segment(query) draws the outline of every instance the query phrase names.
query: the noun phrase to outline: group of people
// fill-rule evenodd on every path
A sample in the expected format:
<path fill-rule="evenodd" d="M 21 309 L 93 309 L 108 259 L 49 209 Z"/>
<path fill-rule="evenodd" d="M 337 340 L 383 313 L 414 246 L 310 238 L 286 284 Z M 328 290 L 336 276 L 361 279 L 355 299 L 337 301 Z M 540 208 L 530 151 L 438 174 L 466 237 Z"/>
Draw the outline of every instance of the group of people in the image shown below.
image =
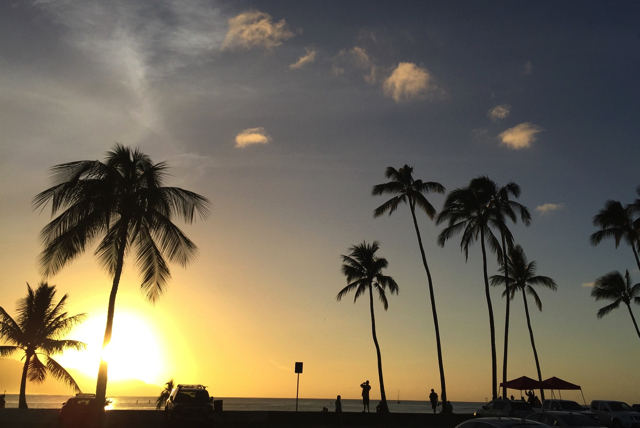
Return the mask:
<path fill-rule="evenodd" d="M 359 385 L 362 389 L 362 394 L 363 412 L 370 412 L 369 404 L 370 400 L 369 394 L 371 389 L 371 387 L 368 380 Z M 441 403 L 438 402 L 438 395 L 432 388 L 429 397 L 431 403 L 434 414 Z M 442 413 L 453 413 L 453 407 L 449 401 L 442 403 Z M 335 402 L 335 413 L 342 413 L 342 407 L 341 396 L 338 395 Z M 382 403 L 379 403 L 376 408 L 377 413 L 382 411 Z M 324 407 L 322 411 L 325 411 Z"/>

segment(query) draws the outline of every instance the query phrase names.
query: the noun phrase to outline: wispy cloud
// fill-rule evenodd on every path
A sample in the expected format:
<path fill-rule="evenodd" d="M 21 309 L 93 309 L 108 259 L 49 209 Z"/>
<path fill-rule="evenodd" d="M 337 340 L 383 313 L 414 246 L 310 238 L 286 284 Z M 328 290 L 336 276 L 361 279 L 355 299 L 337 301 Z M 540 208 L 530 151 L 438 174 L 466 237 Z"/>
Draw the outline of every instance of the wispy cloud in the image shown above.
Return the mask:
<path fill-rule="evenodd" d="M 435 86 L 432 82 L 432 77 L 427 70 L 412 63 L 400 63 L 398 66 L 386 80 L 383 87 L 386 95 L 391 97 L 398 103 L 405 101 L 422 98 L 426 95 L 428 91 L 432 90 Z"/>
<path fill-rule="evenodd" d="M 249 10 L 238 15 L 228 20 L 229 28 L 223 43 L 223 49 L 243 48 L 248 49 L 255 47 L 261 47 L 270 50 L 280 45 L 286 40 L 294 36 L 294 33 L 288 29 L 284 19 L 278 22 L 273 22 L 272 18 L 269 14 L 258 11 Z"/>
<path fill-rule="evenodd" d="M 303 66 L 307 64 L 312 63 L 315 61 L 316 52 L 316 48 L 305 48 L 306 54 L 299 58 L 297 62 L 293 64 L 290 65 L 290 69 L 299 69 L 303 67 Z"/>
<path fill-rule="evenodd" d="M 241 132 L 237 135 L 235 139 L 236 143 L 236 147 L 243 148 L 249 145 L 260 144 L 266 144 L 271 141 L 271 137 L 265 131 L 264 127 L 258 127 L 246 129 Z"/>
<path fill-rule="evenodd" d="M 591 288 L 595 286 L 595 283 L 594 282 L 591 282 L 587 283 L 581 283 L 582 287 L 587 288 Z"/>
<path fill-rule="evenodd" d="M 562 203 L 557 204 L 549 203 L 545 203 L 545 204 L 537 206 L 535 209 L 539 214 L 543 215 L 547 215 L 555 211 L 559 211 L 564 209 L 565 205 Z"/>
<path fill-rule="evenodd" d="M 492 108 L 488 111 L 487 115 L 494 123 L 505 118 L 510 114 L 511 106 L 507 104 L 502 104 Z"/>
<path fill-rule="evenodd" d="M 542 131 L 542 128 L 529 122 L 525 122 L 520 124 L 501 133 L 498 137 L 502 143 L 512 149 L 516 150 L 530 147 L 533 142 L 536 141 L 536 134 Z"/>
<path fill-rule="evenodd" d="M 353 58 L 354 64 L 359 68 L 367 68 L 371 66 L 371 60 L 365 49 L 357 46 L 349 51 L 349 55 Z"/>

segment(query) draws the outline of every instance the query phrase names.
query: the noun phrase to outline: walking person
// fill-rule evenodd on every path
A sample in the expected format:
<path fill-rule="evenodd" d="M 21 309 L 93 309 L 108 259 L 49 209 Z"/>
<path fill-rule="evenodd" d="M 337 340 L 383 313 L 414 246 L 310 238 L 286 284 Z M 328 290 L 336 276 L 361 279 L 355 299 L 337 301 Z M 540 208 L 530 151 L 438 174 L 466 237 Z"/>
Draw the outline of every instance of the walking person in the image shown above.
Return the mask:
<path fill-rule="evenodd" d="M 429 396 L 430 401 L 432 406 L 433 412 L 435 415 L 438 403 L 438 395 L 439 394 L 435 393 L 434 389 L 431 389 L 431 392 Z"/>
<path fill-rule="evenodd" d="M 362 392 L 363 405 L 364 407 L 363 412 L 369 412 L 369 391 L 371 390 L 371 386 L 369 384 L 369 380 L 367 380 L 367 381 L 361 384 Z"/>

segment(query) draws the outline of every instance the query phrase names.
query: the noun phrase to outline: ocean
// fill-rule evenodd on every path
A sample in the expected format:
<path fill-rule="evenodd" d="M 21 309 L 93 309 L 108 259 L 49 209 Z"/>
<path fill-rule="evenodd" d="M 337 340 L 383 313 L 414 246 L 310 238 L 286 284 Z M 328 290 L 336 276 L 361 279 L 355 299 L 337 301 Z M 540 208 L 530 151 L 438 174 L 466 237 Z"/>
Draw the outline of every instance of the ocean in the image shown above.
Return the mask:
<path fill-rule="evenodd" d="M 296 411 L 296 398 L 252 398 L 230 397 L 214 397 L 215 400 L 223 400 L 223 411 Z M 119 410 L 155 410 L 155 402 L 158 397 L 142 396 L 119 396 L 110 398 L 112 403 L 109 408 Z M 389 410 L 394 413 L 431 413 L 431 406 L 429 401 L 404 401 L 388 400 Z M 71 395 L 27 395 L 26 397 L 29 408 L 59 408 Z M 298 411 L 311 412 L 320 412 L 325 406 L 330 413 L 334 411 L 334 399 L 307 399 L 299 398 L 298 403 Z M 454 413 L 472 413 L 485 403 L 478 402 L 452 402 Z M 361 412 L 363 408 L 360 400 L 354 399 L 342 399 L 342 407 L 344 412 Z M 6 408 L 18 408 L 18 394 L 6 394 Z M 375 407 L 379 401 L 371 400 L 371 411 L 375 411 Z"/>

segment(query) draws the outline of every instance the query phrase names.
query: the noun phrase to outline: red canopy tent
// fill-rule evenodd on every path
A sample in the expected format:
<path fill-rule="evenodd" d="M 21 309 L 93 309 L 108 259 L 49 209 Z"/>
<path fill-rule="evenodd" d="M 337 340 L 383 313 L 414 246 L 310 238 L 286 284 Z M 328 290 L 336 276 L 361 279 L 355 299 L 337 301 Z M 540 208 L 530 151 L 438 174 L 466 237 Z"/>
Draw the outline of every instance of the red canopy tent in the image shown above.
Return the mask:
<path fill-rule="evenodd" d="M 586 401 L 583 394 L 580 386 L 571 383 L 556 377 L 552 377 L 541 382 L 542 388 L 551 390 L 553 397 L 553 390 L 580 390 L 584 401 L 586 406 Z M 561 399 L 561 393 L 560 396 Z"/>
<path fill-rule="evenodd" d="M 525 376 L 505 382 L 501 383 L 499 387 L 507 387 L 505 388 L 520 390 L 520 391 L 525 390 L 540 389 L 542 384 L 538 381 Z"/>

